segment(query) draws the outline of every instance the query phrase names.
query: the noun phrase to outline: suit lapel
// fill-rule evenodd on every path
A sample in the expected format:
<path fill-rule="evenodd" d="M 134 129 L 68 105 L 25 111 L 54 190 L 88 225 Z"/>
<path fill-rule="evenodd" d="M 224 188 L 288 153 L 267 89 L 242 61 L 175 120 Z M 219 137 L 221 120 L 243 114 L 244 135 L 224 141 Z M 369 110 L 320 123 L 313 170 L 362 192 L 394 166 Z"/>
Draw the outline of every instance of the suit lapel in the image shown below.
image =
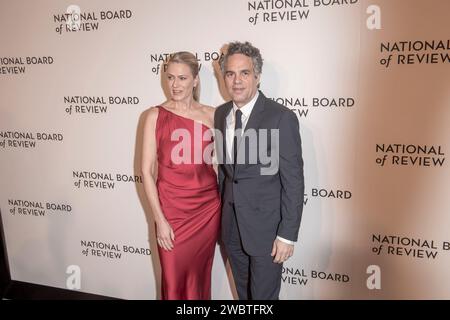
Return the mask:
<path fill-rule="evenodd" d="M 260 93 L 259 91 L 259 95 L 257 100 L 256 101 L 246 125 L 244 132 L 251 128 L 252 129 L 258 129 L 259 125 L 260 122 L 263 116 L 264 107 L 266 98 L 261 91 Z"/>

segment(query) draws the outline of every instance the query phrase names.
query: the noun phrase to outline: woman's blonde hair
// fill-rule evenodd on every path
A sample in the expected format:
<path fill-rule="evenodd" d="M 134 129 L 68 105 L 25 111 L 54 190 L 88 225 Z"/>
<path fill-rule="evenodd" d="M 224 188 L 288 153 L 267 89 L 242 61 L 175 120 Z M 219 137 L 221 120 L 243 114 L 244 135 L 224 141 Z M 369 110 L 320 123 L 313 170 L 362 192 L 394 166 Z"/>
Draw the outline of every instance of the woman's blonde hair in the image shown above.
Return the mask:
<path fill-rule="evenodd" d="M 167 62 L 167 65 L 171 63 L 181 63 L 187 65 L 190 69 L 194 79 L 198 76 L 199 72 L 199 65 L 197 59 L 195 55 L 189 52 L 185 51 L 182 51 L 172 54 Z M 199 80 L 197 86 L 194 87 L 193 92 L 193 96 L 194 100 L 199 101 L 200 91 L 200 82 Z"/>

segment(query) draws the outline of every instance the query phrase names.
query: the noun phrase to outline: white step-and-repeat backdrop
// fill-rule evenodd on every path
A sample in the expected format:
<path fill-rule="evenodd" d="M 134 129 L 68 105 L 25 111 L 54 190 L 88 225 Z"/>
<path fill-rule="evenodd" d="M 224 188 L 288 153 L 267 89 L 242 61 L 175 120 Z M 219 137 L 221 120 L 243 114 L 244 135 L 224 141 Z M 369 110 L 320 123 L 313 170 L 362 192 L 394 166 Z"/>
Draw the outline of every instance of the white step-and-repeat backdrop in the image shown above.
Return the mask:
<path fill-rule="evenodd" d="M 303 219 L 294 257 L 284 264 L 281 299 L 371 299 L 450 298 L 450 173 L 447 156 L 450 151 L 450 18 L 450 0 L 388 0 L 206 0 L 60 1 L 55 0 L 35 1 L 0 1 L 0 206 L 11 279 L 127 299 L 159 299 L 160 272 L 152 219 L 143 188 L 140 164 L 142 141 L 143 112 L 166 99 L 161 83 L 162 64 L 171 52 L 186 50 L 195 53 L 201 65 L 201 103 L 217 106 L 227 100 L 217 63 L 223 45 L 233 40 L 250 41 L 261 50 L 264 60 L 261 90 L 268 96 L 292 109 L 300 120 L 306 183 Z M 233 299 L 233 287 L 228 264 L 217 245 L 212 278 L 213 299 Z"/>

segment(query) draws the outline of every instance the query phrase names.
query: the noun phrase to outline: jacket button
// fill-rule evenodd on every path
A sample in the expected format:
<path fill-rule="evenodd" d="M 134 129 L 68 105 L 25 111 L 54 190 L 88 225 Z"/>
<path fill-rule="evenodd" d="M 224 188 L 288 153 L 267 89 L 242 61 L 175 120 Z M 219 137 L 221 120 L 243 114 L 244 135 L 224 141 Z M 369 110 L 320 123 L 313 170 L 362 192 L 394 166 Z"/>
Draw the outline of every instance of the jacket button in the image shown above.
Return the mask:
<path fill-rule="evenodd" d="M 232 181 L 236 184 L 238 184 L 238 180 L 236 180 Z"/>

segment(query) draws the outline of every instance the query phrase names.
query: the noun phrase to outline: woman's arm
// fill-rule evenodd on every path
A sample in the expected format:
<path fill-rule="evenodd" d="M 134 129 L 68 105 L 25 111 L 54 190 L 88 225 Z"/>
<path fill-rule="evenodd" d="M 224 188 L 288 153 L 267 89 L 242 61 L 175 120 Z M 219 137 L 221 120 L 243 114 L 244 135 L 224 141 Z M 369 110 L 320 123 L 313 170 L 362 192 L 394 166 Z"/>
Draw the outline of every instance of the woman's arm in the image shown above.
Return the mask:
<path fill-rule="evenodd" d="M 157 161 L 157 153 L 155 129 L 159 110 L 156 108 L 151 108 L 146 116 L 144 124 L 143 137 L 142 164 L 141 162 L 144 189 L 152 211 L 157 227 L 156 229 L 158 245 L 167 250 L 173 250 L 173 242 L 175 239 L 174 233 L 163 212 L 160 205 L 158 193 L 156 185 L 158 164 Z"/>

